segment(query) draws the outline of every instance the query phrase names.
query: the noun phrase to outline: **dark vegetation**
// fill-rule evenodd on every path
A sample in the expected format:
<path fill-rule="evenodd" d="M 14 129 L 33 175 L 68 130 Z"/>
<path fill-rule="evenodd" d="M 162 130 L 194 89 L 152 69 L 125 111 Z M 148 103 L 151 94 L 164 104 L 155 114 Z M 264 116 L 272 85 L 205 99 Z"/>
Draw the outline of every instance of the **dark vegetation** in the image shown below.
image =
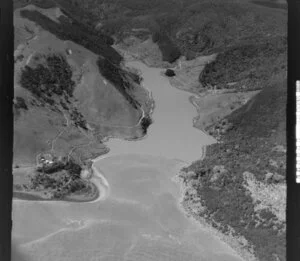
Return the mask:
<path fill-rule="evenodd" d="M 235 89 L 237 87 L 241 90 L 248 90 L 261 89 L 272 77 L 280 72 L 287 70 L 287 62 L 286 58 L 287 50 L 287 39 L 284 37 L 268 38 L 263 42 L 255 44 L 248 44 L 246 43 L 237 47 L 228 48 L 227 50 L 217 55 L 217 59 L 206 66 L 199 76 L 199 80 L 202 85 L 207 88 L 211 86 L 217 86 L 217 88 L 232 88 L 226 84 L 229 83 L 238 82 L 239 84 L 234 86 Z"/>
<path fill-rule="evenodd" d="M 131 28 L 148 28 L 154 41 L 158 43 L 166 60 L 173 61 L 180 55 L 177 49 L 189 59 L 208 54 L 219 53 L 216 61 L 206 66 L 199 79 L 206 88 L 215 85 L 220 88 L 228 88 L 227 83 L 238 82 L 235 86 L 240 90 L 263 88 L 262 92 L 227 118 L 229 127 L 219 136 L 222 142 L 209 146 L 204 160 L 195 162 L 185 170 L 195 171 L 197 192 L 206 208 L 204 215 L 208 221 L 227 234 L 229 225 L 239 235 L 243 235 L 254 247 L 255 253 L 261 261 L 275 260 L 274 254 L 281 260 L 285 260 L 285 234 L 282 224 L 277 224 L 275 216 L 267 209 L 259 212 L 260 222 L 255 214 L 252 200 L 243 185 L 243 172 L 248 171 L 254 174 L 257 180 L 265 182 L 266 172 L 275 172 L 282 176 L 285 176 L 285 153 L 271 150 L 277 145 L 285 146 L 286 66 L 286 10 L 264 7 L 274 5 L 260 1 L 247 2 L 215 0 L 188 0 L 184 1 L 176 0 L 120 0 L 115 2 L 98 0 L 55 0 L 72 19 L 82 22 L 83 27 L 66 19 L 61 19 L 61 25 L 36 12 L 23 11 L 23 15 L 64 40 L 71 40 L 91 50 L 100 56 L 98 63 L 100 72 L 124 94 L 129 87 L 118 66 L 122 58 L 109 46 L 112 42 L 102 40 L 97 35 L 108 33 L 121 40 Z M 226 170 L 226 175 L 221 175 L 216 181 L 210 181 L 216 165 L 222 165 Z M 141 123 L 145 132 L 151 122 L 151 118 L 145 117 Z M 103 25 L 98 33 L 92 30 L 100 21 Z M 207 131 L 215 135 L 215 126 L 210 126 Z M 276 161 L 280 167 L 271 165 L 269 159 Z"/>
<path fill-rule="evenodd" d="M 28 106 L 27 106 L 25 101 L 24 98 L 16 96 L 18 97 L 15 98 L 14 107 L 17 110 L 23 109 L 24 110 L 28 110 Z"/>
<path fill-rule="evenodd" d="M 146 116 L 142 118 L 141 123 L 140 123 L 144 133 L 145 135 L 147 132 L 148 127 L 152 124 L 152 119 L 148 116 Z"/>
<path fill-rule="evenodd" d="M 14 62 L 16 63 L 18 61 L 22 61 L 24 59 L 24 55 L 22 54 L 20 55 L 19 55 L 15 58 Z"/>
<path fill-rule="evenodd" d="M 171 77 L 175 76 L 176 75 L 174 71 L 175 70 L 170 69 L 167 69 L 165 73 L 166 76 Z"/>
<path fill-rule="evenodd" d="M 75 83 L 72 79 L 72 71 L 70 66 L 66 60 L 64 56 L 57 54 L 51 54 L 44 57 L 43 62 L 38 64 L 33 68 L 29 66 L 25 66 L 21 73 L 20 82 L 21 86 L 29 91 L 37 98 L 42 101 L 54 106 L 55 100 L 53 96 L 56 95 L 60 97 L 64 95 L 72 97 L 75 85 Z"/>
<path fill-rule="evenodd" d="M 80 127 L 86 130 L 88 130 L 87 125 L 87 123 L 83 116 L 77 109 L 76 107 L 75 109 L 71 111 L 70 116 L 71 119 L 74 123 L 76 127 Z"/>
<path fill-rule="evenodd" d="M 29 186 L 30 189 L 38 191 L 43 190 L 50 190 L 53 199 L 61 199 L 71 193 L 77 192 L 87 188 L 86 187 L 89 185 L 80 178 L 80 173 L 82 169 L 74 160 L 71 159 L 67 161 L 61 161 L 57 160 L 51 164 L 45 164 L 37 169 L 36 173 L 32 175 Z"/>
<path fill-rule="evenodd" d="M 168 61 L 166 62 L 172 63 L 176 61 L 181 55 L 181 53 L 180 51 L 170 39 L 167 35 L 166 33 L 160 32 L 154 32 L 152 38 L 153 42 L 157 43 L 161 51 L 163 57 L 163 61 Z"/>
<path fill-rule="evenodd" d="M 52 0 L 14 0 L 13 3 L 13 7 L 14 9 L 21 8 L 27 5 L 32 4 L 38 7 L 46 9 L 55 7 L 56 5 L 54 1 Z"/>
<path fill-rule="evenodd" d="M 265 209 L 258 214 L 263 221 L 258 222 L 258 218 L 254 216 L 254 206 L 251 198 L 243 186 L 243 172 L 248 171 L 254 174 L 257 180 L 265 182 L 266 172 L 275 172 L 285 177 L 285 153 L 271 150 L 277 145 L 285 145 L 285 129 L 286 83 L 283 75 L 279 75 L 256 96 L 249 102 L 227 118 L 233 127 L 221 136 L 222 143 L 212 145 L 207 148 L 207 154 L 204 160 L 195 162 L 185 170 L 191 170 L 195 172 L 199 181 L 197 191 L 204 204 L 207 208 L 204 215 L 208 220 L 223 224 L 220 228 L 223 232 L 227 232 L 226 224 L 234 228 L 237 234 L 243 235 L 254 247 L 255 253 L 260 260 L 273 260 L 273 254 L 277 255 L 280 260 L 285 260 L 285 233 L 282 229 L 283 224 L 277 224 L 277 218 L 270 211 Z M 213 183 L 210 179 L 213 174 L 213 168 L 217 165 L 223 165 L 228 172 Z M 269 163 L 270 158 L 278 163 L 278 167 L 273 166 Z M 207 131 L 214 127 L 210 126 Z"/>
<path fill-rule="evenodd" d="M 55 22 L 46 16 L 37 11 L 26 10 L 22 10 L 21 13 L 22 16 L 38 24 L 45 30 L 55 35 L 62 40 L 70 40 L 92 51 L 93 52 L 102 56 L 109 60 L 118 66 L 123 57 L 108 44 L 112 44 L 112 38 L 98 33 L 95 30 L 93 31 L 88 27 L 81 23 L 74 20 L 70 20 L 66 18 L 60 17 L 60 23 Z"/>
<path fill-rule="evenodd" d="M 139 76 L 124 70 L 119 66 L 123 58 L 118 52 L 109 45 L 113 43 L 112 38 L 96 31 L 90 27 L 86 26 L 75 20 L 71 20 L 63 18 L 60 18 L 60 25 L 37 11 L 21 10 L 21 15 L 26 18 L 37 23 L 46 30 L 54 34 L 59 38 L 63 40 L 71 40 L 99 55 L 98 64 L 100 73 L 116 87 L 119 92 L 130 102 L 134 108 L 138 108 L 139 104 L 128 92 L 132 87 L 132 83 L 130 83 L 130 79 L 136 82 L 140 82 Z"/>
<path fill-rule="evenodd" d="M 29 91 L 40 101 L 44 104 L 51 105 L 51 108 L 55 109 L 54 107 L 60 104 L 63 109 L 70 112 L 70 118 L 76 127 L 80 127 L 87 131 L 87 123 L 82 114 L 76 109 L 78 108 L 71 109 L 66 105 L 70 102 L 70 98 L 72 98 L 75 86 L 75 83 L 72 79 L 72 70 L 65 57 L 60 54 L 51 54 L 46 56 L 42 55 L 35 57 L 37 64 L 33 67 L 25 66 L 21 73 L 20 82 L 21 86 Z M 16 108 L 23 106 L 25 102 L 19 99 L 15 105 Z"/>
<path fill-rule="evenodd" d="M 68 2 L 83 13 L 88 24 L 96 26 L 100 21 L 102 25 L 100 31 L 114 36 L 119 40 L 128 35 L 132 28 L 144 28 L 148 29 L 152 38 L 160 48 L 165 61 L 174 62 L 182 53 L 189 60 L 201 55 L 220 53 L 219 57 L 217 62 L 207 67 L 203 75 L 198 78 L 207 85 L 220 85 L 220 81 L 229 82 L 243 80 L 238 86 L 252 89 L 261 88 L 263 83 L 259 84 L 258 78 L 269 78 L 274 73 L 285 71 L 285 61 L 281 58 L 286 56 L 286 17 L 285 10 L 267 8 L 250 1 L 240 1 L 204 0 L 200 1 L 190 0 L 185 1 L 175 0 L 156 1 L 142 0 L 120 0 L 116 2 L 95 0 L 87 0 L 83 2 L 78 0 L 59 0 L 59 5 L 64 5 Z M 275 1 L 259 1 L 268 5 L 275 5 Z"/>
<path fill-rule="evenodd" d="M 101 74 L 102 75 L 111 82 L 133 107 L 137 109 L 139 107 L 139 103 L 130 95 L 128 91 L 132 88 L 131 84 L 128 79 L 127 77 L 133 77 L 132 80 L 136 81 L 140 81 L 139 76 L 132 73 L 130 72 L 127 76 L 121 68 L 117 66 L 112 63 L 107 59 L 99 58 L 97 62 L 98 67 Z"/>

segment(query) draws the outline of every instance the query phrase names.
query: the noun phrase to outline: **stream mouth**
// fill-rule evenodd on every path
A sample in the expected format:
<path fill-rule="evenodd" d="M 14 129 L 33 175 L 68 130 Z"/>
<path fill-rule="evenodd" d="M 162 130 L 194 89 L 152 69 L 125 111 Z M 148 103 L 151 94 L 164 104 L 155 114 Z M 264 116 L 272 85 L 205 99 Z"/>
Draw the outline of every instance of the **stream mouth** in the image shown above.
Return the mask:
<path fill-rule="evenodd" d="M 14 227 L 13 232 L 13 243 L 17 252 L 22 254 L 25 260 L 31 261 L 40 260 L 46 261 L 61 260 L 83 261 L 96 260 L 114 261 L 118 260 L 131 261 L 181 261 L 185 260 L 196 261 L 202 260 L 223 261 L 242 261 L 232 249 L 218 238 L 212 234 L 208 227 L 196 223 L 187 218 L 179 203 L 181 192 L 179 186 L 174 180 L 174 176 L 178 174 L 181 168 L 202 156 L 203 146 L 216 142 L 213 138 L 193 127 L 193 118 L 196 114 L 195 107 L 188 101 L 191 94 L 174 88 L 170 85 L 168 79 L 160 74 L 160 69 L 150 68 L 140 62 L 131 62 L 127 64 L 140 70 L 144 79 L 143 83 L 151 92 L 156 105 L 152 115 L 154 122 L 148 129 L 146 138 L 135 141 L 129 141 L 111 138 L 105 143 L 111 150 L 94 161 L 93 166 L 95 173 L 94 177 L 100 192 L 99 198 L 93 202 L 71 204 L 70 202 L 14 201 L 13 212 Z M 11 259 L 17 261 L 16 255 L 13 251 Z"/>

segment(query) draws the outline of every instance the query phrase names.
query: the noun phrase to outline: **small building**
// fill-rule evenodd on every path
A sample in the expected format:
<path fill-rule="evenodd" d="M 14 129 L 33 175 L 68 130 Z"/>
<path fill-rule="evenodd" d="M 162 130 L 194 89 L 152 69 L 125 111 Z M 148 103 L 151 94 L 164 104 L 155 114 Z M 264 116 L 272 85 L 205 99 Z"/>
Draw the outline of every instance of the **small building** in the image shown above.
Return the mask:
<path fill-rule="evenodd" d="M 54 159 L 53 155 L 49 154 L 39 154 L 37 157 L 37 166 L 40 167 L 47 165 L 48 165 L 48 166 L 53 164 L 54 163 Z"/>

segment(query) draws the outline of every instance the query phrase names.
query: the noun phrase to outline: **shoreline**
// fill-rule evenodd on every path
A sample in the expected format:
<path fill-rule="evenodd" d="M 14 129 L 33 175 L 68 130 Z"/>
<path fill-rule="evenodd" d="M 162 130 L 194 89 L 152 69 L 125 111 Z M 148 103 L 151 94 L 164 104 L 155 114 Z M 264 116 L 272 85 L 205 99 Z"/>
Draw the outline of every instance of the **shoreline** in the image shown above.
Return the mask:
<path fill-rule="evenodd" d="M 236 255 L 246 260 L 256 260 L 254 259 L 249 259 L 249 255 L 245 253 L 238 247 L 239 243 L 238 241 L 224 234 L 217 229 L 213 227 L 205 217 L 198 216 L 192 213 L 184 198 L 186 192 L 189 188 L 189 186 L 184 184 L 182 180 L 179 176 L 183 167 L 191 165 L 188 163 L 184 162 L 180 168 L 179 173 L 176 173 L 172 179 L 177 185 L 179 190 L 178 207 L 180 211 L 182 211 L 185 216 L 198 226 L 214 235 L 231 248 Z M 90 203 L 94 203 L 104 199 L 109 195 L 109 185 L 107 181 L 103 175 L 98 171 L 95 165 L 98 161 L 107 157 L 109 153 L 110 149 L 108 147 L 105 152 L 98 156 L 90 160 L 94 163 L 92 164 L 93 174 L 90 181 L 96 189 L 97 192 L 92 199 L 84 200 L 74 200 L 65 198 L 61 200 L 45 199 L 24 199 L 27 200 L 32 200 L 56 202 Z M 193 97 L 197 98 L 199 95 L 184 89 L 178 88 L 169 81 L 171 86 L 180 90 L 187 92 L 191 94 L 189 101 L 196 110 L 198 115 L 198 110 L 197 105 L 193 103 L 192 98 Z M 150 118 L 155 108 L 155 102 L 152 97 L 151 92 L 146 88 L 152 101 L 152 105 L 149 114 Z M 138 141 L 147 138 L 147 132 L 140 137 L 130 139 L 125 137 L 125 140 L 132 141 Z M 206 144 L 201 148 L 202 150 L 201 161 L 206 157 Z M 106 142 L 110 139 L 123 139 L 120 137 L 107 136 L 101 141 Z M 193 118 L 193 127 L 198 129 L 194 123 L 196 117 L 199 117 L 199 115 Z M 199 129 L 204 133 L 209 136 L 211 136 L 204 131 L 205 130 Z M 200 96 L 202 97 L 206 96 L 207 92 Z M 140 61 L 143 63 L 148 66 L 144 61 Z M 137 58 L 133 60 L 139 61 Z M 158 68 L 162 70 L 166 68 L 164 68 Z M 153 125 L 154 121 L 151 117 Z M 140 85 L 145 88 L 143 84 Z M 138 121 L 140 122 L 142 118 Z M 163 77 L 169 78 L 165 76 Z"/>
<path fill-rule="evenodd" d="M 214 227 L 211 223 L 209 219 L 194 212 L 193 206 L 190 205 L 190 201 L 185 199 L 186 192 L 194 188 L 184 182 L 181 176 L 182 172 L 182 168 L 187 166 L 190 164 L 185 164 L 179 171 L 179 172 L 174 175 L 172 179 L 178 186 L 180 192 L 180 196 L 178 200 L 178 207 L 181 212 L 194 224 L 198 227 L 208 232 L 218 238 L 224 243 L 228 245 L 233 251 L 235 255 L 245 261 L 257 261 L 257 259 L 254 255 L 253 252 L 243 248 L 242 243 L 240 238 L 240 240 L 235 236 L 222 233 L 219 229 Z M 204 145 L 202 148 L 202 154 L 199 160 L 203 160 L 206 156 L 206 149 L 208 145 Z M 197 208 L 201 210 L 207 207 L 201 203 L 197 203 Z"/>
<path fill-rule="evenodd" d="M 93 193 L 86 195 L 68 195 L 61 199 L 49 199 L 41 195 L 44 192 L 36 191 L 13 191 L 13 200 L 36 201 L 59 202 L 89 203 L 92 203 L 101 200 L 102 195 L 101 194 L 102 186 L 98 183 L 97 179 L 103 180 L 103 179 L 107 182 L 103 175 L 95 168 L 94 164 L 97 160 L 102 158 L 110 152 L 110 148 L 106 146 L 106 150 L 102 153 L 94 158 L 87 159 L 93 162 L 92 166 L 93 172 L 92 176 L 89 180 L 90 184 L 88 185 L 93 186 Z M 152 92 L 145 87 L 141 82 L 140 86 L 146 90 L 148 94 L 148 102 L 151 104 L 149 112 L 145 113 L 144 109 L 141 107 L 142 114 L 139 120 L 136 125 L 129 127 L 132 128 L 141 128 L 141 123 L 142 119 L 148 116 L 151 120 L 151 124 L 147 128 L 155 122 L 151 117 L 155 108 L 155 102 L 152 95 Z M 106 136 L 100 141 L 104 143 L 111 139 L 115 139 L 131 141 L 139 141 L 147 138 L 147 131 L 139 137 L 125 138 L 114 136 Z M 140 77 L 141 73 L 142 72 L 138 71 Z M 97 172 L 96 178 L 95 176 L 95 172 Z"/>
<path fill-rule="evenodd" d="M 172 179 L 177 185 L 179 190 L 180 195 L 178 199 L 178 209 L 193 223 L 197 226 L 215 236 L 221 240 L 222 242 L 230 247 L 235 255 L 246 261 L 253 261 L 257 260 L 251 252 L 247 250 L 242 248 L 241 243 L 238 239 L 233 236 L 228 235 L 224 234 L 216 228 L 214 228 L 206 218 L 192 213 L 192 209 L 188 206 L 188 202 L 184 199 L 185 193 L 190 187 L 184 184 L 183 180 L 179 176 L 181 172 L 183 167 L 189 166 L 191 164 L 184 162 L 179 169 L 179 172 L 174 175 Z M 198 115 L 193 118 L 193 127 L 200 130 L 208 136 L 215 138 L 208 134 L 205 130 L 201 128 L 197 128 L 194 123 L 197 117 L 199 117 L 197 104 L 194 105 L 193 98 L 199 98 L 199 95 L 199 94 L 189 91 L 185 89 L 178 88 L 169 81 L 171 86 L 179 90 L 187 92 L 191 94 L 189 101 L 194 108 L 195 108 Z M 205 145 L 201 147 L 202 153 L 200 160 L 203 160 L 206 156 L 206 150 L 209 145 Z M 100 160 L 107 156 L 99 156 L 93 160 L 93 165 Z M 210 92 L 201 92 L 200 97 L 204 97 L 210 94 Z M 134 59 L 141 62 L 148 66 L 146 62 Z M 158 68 L 163 70 L 166 68 Z M 168 79 L 168 77 L 164 75 L 164 77 Z M 134 138 L 132 141 L 136 141 Z M 216 139 L 216 143 L 218 142 Z"/>
<path fill-rule="evenodd" d="M 93 187 L 93 191 L 91 194 L 89 193 L 86 195 L 69 195 L 61 199 L 49 199 L 38 194 L 42 193 L 43 192 L 38 192 L 14 191 L 13 194 L 13 200 L 32 201 L 37 201 L 58 202 L 69 202 L 80 203 L 93 201 L 99 197 L 99 193 L 100 193 L 95 184 L 91 182 L 91 183 L 88 185 Z"/>

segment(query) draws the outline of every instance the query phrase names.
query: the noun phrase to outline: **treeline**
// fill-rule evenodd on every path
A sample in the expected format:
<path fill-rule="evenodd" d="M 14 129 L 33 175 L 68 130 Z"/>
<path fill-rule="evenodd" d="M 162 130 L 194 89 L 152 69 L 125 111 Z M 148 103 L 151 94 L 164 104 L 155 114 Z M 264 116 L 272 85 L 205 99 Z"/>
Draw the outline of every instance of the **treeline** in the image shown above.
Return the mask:
<path fill-rule="evenodd" d="M 81 181 L 80 174 L 82 169 L 79 164 L 75 163 L 76 162 L 71 159 L 67 161 L 55 161 L 54 163 L 50 164 L 37 168 L 37 172 L 31 176 L 29 188 L 33 190 L 42 190 L 40 189 L 48 190 L 52 195 L 52 199 L 61 199 L 67 195 L 71 193 L 79 191 L 87 188 L 88 184 L 82 180 Z"/>
<path fill-rule="evenodd" d="M 196 172 L 196 188 L 198 196 L 206 207 L 205 213 L 200 213 L 209 220 L 215 222 L 215 226 L 227 233 L 229 231 L 226 225 L 233 227 L 237 234 L 245 237 L 254 247 L 255 253 L 259 260 L 266 261 L 274 260 L 273 254 L 278 256 L 280 260 L 285 260 L 285 237 L 284 226 L 269 209 L 257 211 L 248 190 L 244 187 L 245 181 L 243 175 L 245 171 L 251 172 L 257 180 L 266 184 L 266 173 L 271 172 L 284 177 L 285 171 L 286 153 L 273 150 L 277 145 L 285 146 L 285 129 L 286 79 L 282 78 L 265 87 L 258 95 L 254 97 L 252 102 L 245 105 L 230 115 L 227 120 L 236 126 L 222 136 L 222 142 L 208 146 L 205 160 L 195 162 L 184 170 Z M 226 172 L 217 179 L 212 181 L 215 166 L 224 166 Z M 270 163 L 271 158 L 278 166 L 276 167 Z M 220 228 L 216 224 L 222 224 Z"/>
<path fill-rule="evenodd" d="M 73 109 L 70 113 L 70 117 L 71 119 L 74 123 L 76 127 L 80 127 L 86 130 L 88 130 L 87 127 L 87 123 L 83 116 L 77 109 L 76 107 L 75 109 Z"/>
<path fill-rule="evenodd" d="M 55 7 L 56 5 L 54 1 L 52 0 L 14 0 L 13 3 L 13 7 L 14 9 L 21 8 L 27 5 L 32 4 L 37 6 L 37 7 L 46 9 Z"/>
<path fill-rule="evenodd" d="M 124 59 L 115 49 L 110 46 L 113 42 L 111 37 L 103 35 L 87 26 L 83 25 L 76 21 L 65 17 L 60 17 L 60 24 L 53 21 L 46 16 L 36 11 L 22 10 L 21 15 L 26 18 L 37 23 L 44 29 L 52 33 L 62 40 L 70 40 L 86 48 L 99 55 L 99 58 L 97 63 L 100 73 L 115 86 L 126 99 L 136 108 L 138 109 L 139 103 L 131 97 L 127 91 L 131 88 L 131 84 L 128 79 L 129 78 L 138 83 L 140 82 L 139 76 L 133 73 L 129 73 L 120 68 L 120 62 Z"/>
<path fill-rule="evenodd" d="M 126 75 L 122 69 L 114 64 L 109 60 L 104 58 L 99 57 L 98 61 L 97 59 L 97 64 L 100 72 L 106 79 L 110 81 L 125 98 L 136 110 L 140 106 L 139 102 L 134 99 L 128 92 L 131 88 L 131 84 L 130 83 L 126 77 Z M 131 77 L 132 80 L 136 81 L 140 81 L 139 76 L 134 74 L 135 73 L 130 72 L 127 76 Z"/>
<path fill-rule="evenodd" d="M 286 71 L 287 67 L 286 54 L 287 56 L 287 39 L 284 37 L 274 37 L 274 38 L 266 40 L 262 43 L 242 44 L 238 46 L 232 47 L 225 51 L 220 53 L 214 61 L 205 66 L 204 70 L 200 73 L 199 80 L 204 87 L 217 86 L 217 88 L 233 88 L 245 86 L 244 90 L 257 89 L 261 88 L 276 74 Z M 228 83 L 232 83 L 234 82 L 240 83 L 237 85 L 227 85 Z"/>
<path fill-rule="evenodd" d="M 158 44 L 156 45 L 158 45 L 163 57 L 163 61 L 168 61 L 166 62 L 172 63 L 176 61 L 181 55 L 181 53 L 179 49 L 177 47 L 170 39 L 167 35 L 166 33 L 160 32 L 158 32 L 158 31 L 153 33 L 152 38 L 153 42 Z"/>
<path fill-rule="evenodd" d="M 59 54 L 51 54 L 44 57 L 45 59 L 44 64 L 39 64 L 34 68 L 27 65 L 21 71 L 20 83 L 22 87 L 30 91 L 33 95 L 47 103 L 52 105 L 56 102 L 51 97 L 55 94 L 59 96 L 66 95 L 72 98 L 75 85 L 75 83 L 72 79 L 72 71 L 70 66 L 66 60 L 65 57 Z"/>
<path fill-rule="evenodd" d="M 142 129 L 145 135 L 147 132 L 148 127 L 153 123 L 151 122 L 153 122 L 150 116 L 146 116 L 144 117 L 143 117 L 140 124 L 141 124 Z"/>
<path fill-rule="evenodd" d="M 28 107 L 24 99 L 25 98 L 19 97 L 17 96 L 15 99 L 14 104 L 14 108 L 17 110 L 23 109 L 24 110 L 28 110 Z"/>
<path fill-rule="evenodd" d="M 119 65 L 123 58 L 119 53 L 110 46 L 113 42 L 112 38 L 98 33 L 85 26 L 74 20 L 70 20 L 64 17 L 59 17 L 60 23 L 55 22 L 46 16 L 37 11 L 27 10 L 21 10 L 21 16 L 35 22 L 39 25 L 45 30 L 55 35 L 62 40 L 69 40 L 74 42 L 90 50 L 95 53 L 104 57 L 114 64 Z"/>

